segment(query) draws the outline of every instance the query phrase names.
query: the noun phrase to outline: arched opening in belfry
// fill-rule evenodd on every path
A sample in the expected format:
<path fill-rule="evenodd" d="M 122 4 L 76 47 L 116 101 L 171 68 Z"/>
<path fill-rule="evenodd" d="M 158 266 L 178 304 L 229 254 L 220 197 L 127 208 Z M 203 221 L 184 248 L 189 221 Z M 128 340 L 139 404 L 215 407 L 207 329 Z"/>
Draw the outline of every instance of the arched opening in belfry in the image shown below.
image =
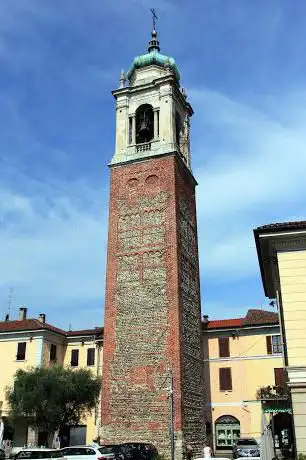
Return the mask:
<path fill-rule="evenodd" d="M 177 113 L 176 111 L 175 118 L 176 136 L 176 142 L 178 150 L 181 151 L 181 140 L 183 132 L 183 124 L 181 116 L 178 111 Z"/>
<path fill-rule="evenodd" d="M 148 104 L 140 105 L 136 111 L 136 144 L 145 143 L 149 142 L 153 139 L 154 135 L 154 115 L 152 106 Z"/>

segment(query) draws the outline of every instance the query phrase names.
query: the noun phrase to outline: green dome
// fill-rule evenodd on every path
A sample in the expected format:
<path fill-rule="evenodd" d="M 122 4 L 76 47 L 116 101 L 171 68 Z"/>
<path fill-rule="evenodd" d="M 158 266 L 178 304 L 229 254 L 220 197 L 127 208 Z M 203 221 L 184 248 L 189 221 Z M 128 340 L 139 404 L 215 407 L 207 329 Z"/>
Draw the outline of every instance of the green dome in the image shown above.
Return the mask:
<path fill-rule="evenodd" d="M 152 65 L 156 65 L 162 67 L 169 67 L 173 71 L 176 78 L 178 80 L 180 79 L 180 75 L 174 59 L 161 54 L 160 53 L 159 43 L 157 39 L 157 34 L 154 29 L 152 32 L 152 38 L 150 42 L 149 41 L 148 53 L 138 56 L 134 60 L 132 66 L 128 72 L 127 78 L 130 79 L 135 69 L 139 69 L 148 66 Z"/>

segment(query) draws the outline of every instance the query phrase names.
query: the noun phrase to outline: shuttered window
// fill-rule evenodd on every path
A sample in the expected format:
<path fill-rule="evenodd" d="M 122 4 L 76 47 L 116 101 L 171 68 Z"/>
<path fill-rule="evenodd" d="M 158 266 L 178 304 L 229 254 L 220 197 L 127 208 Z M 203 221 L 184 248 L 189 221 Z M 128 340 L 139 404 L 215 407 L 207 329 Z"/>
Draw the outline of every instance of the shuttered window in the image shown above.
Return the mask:
<path fill-rule="evenodd" d="M 272 354 L 272 337 L 270 336 L 266 336 L 266 340 L 267 354 Z"/>
<path fill-rule="evenodd" d="M 55 344 L 51 344 L 50 347 L 50 361 L 55 362 L 56 362 L 57 354 L 57 346 Z"/>
<path fill-rule="evenodd" d="M 232 389 L 232 381 L 231 368 L 220 368 L 219 371 L 219 383 L 220 391 L 231 391 Z"/>
<path fill-rule="evenodd" d="M 275 381 L 275 385 L 277 386 L 284 387 L 285 385 L 285 373 L 283 368 L 274 368 Z"/>
<path fill-rule="evenodd" d="M 26 342 L 19 342 L 17 346 L 17 352 L 16 359 L 19 360 L 25 360 L 26 352 Z"/>
<path fill-rule="evenodd" d="M 71 366 L 74 367 L 78 366 L 79 358 L 79 350 L 77 349 L 75 349 L 71 351 Z"/>
<path fill-rule="evenodd" d="M 227 337 L 222 337 L 218 339 L 219 343 L 219 357 L 228 357 L 230 356 L 229 343 L 229 338 Z"/>
<path fill-rule="evenodd" d="M 282 348 L 281 335 L 275 335 L 271 336 L 266 336 L 267 352 L 267 354 L 278 354 L 282 353 Z"/>
<path fill-rule="evenodd" d="M 89 366 L 93 366 L 95 363 L 95 348 L 88 348 L 87 353 L 87 365 Z"/>

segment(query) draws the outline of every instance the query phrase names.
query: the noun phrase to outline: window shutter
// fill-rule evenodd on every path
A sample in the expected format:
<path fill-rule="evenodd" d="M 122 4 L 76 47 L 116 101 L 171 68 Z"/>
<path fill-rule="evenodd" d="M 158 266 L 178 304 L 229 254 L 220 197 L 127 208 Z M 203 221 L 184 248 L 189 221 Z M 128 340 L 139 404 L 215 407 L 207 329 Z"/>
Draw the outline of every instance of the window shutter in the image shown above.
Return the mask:
<path fill-rule="evenodd" d="M 285 376 L 284 369 L 282 368 L 276 368 L 274 369 L 275 381 L 275 385 L 277 386 L 284 387 L 285 385 Z"/>
<path fill-rule="evenodd" d="M 232 389 L 232 382 L 231 369 L 229 368 L 226 369 L 227 373 L 226 371 L 226 376 L 227 390 L 231 391 Z"/>
<path fill-rule="evenodd" d="M 266 342 L 267 350 L 267 354 L 272 354 L 272 337 L 270 336 L 266 336 Z"/>
<path fill-rule="evenodd" d="M 77 349 L 75 349 L 71 351 L 71 366 L 78 366 L 79 358 L 79 350 Z"/>
<path fill-rule="evenodd" d="M 87 365 L 89 366 L 93 366 L 95 363 L 95 348 L 88 348 L 87 353 Z"/>
<path fill-rule="evenodd" d="M 219 371 L 219 385 L 220 391 L 231 391 L 232 389 L 232 383 L 231 368 L 220 368 Z"/>
<path fill-rule="evenodd" d="M 17 354 L 16 359 L 19 360 L 25 360 L 26 350 L 26 342 L 19 342 L 17 348 Z"/>
<path fill-rule="evenodd" d="M 230 356 L 229 343 L 229 338 L 227 337 L 223 337 L 219 338 L 219 357 L 228 357 Z"/>

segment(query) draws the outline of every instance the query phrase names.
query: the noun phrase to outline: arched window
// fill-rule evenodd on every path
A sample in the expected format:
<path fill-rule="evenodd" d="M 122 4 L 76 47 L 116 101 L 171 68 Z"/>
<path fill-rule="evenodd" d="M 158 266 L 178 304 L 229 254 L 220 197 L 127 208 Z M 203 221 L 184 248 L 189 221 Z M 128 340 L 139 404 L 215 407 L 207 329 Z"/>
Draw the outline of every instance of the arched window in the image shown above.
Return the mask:
<path fill-rule="evenodd" d="M 154 117 L 153 110 L 152 106 L 148 104 L 144 104 L 139 107 L 136 111 L 136 144 L 144 143 L 149 142 L 153 139 L 154 135 Z"/>
<path fill-rule="evenodd" d="M 177 147 L 180 152 L 181 149 L 181 139 L 183 126 L 182 119 L 179 113 L 177 112 L 176 111 L 175 117 L 176 135 L 176 141 Z"/>
<path fill-rule="evenodd" d="M 215 431 L 216 449 L 232 449 L 234 443 L 236 439 L 240 437 L 240 423 L 238 419 L 233 416 L 229 415 L 223 415 L 216 420 L 215 425 Z"/>

